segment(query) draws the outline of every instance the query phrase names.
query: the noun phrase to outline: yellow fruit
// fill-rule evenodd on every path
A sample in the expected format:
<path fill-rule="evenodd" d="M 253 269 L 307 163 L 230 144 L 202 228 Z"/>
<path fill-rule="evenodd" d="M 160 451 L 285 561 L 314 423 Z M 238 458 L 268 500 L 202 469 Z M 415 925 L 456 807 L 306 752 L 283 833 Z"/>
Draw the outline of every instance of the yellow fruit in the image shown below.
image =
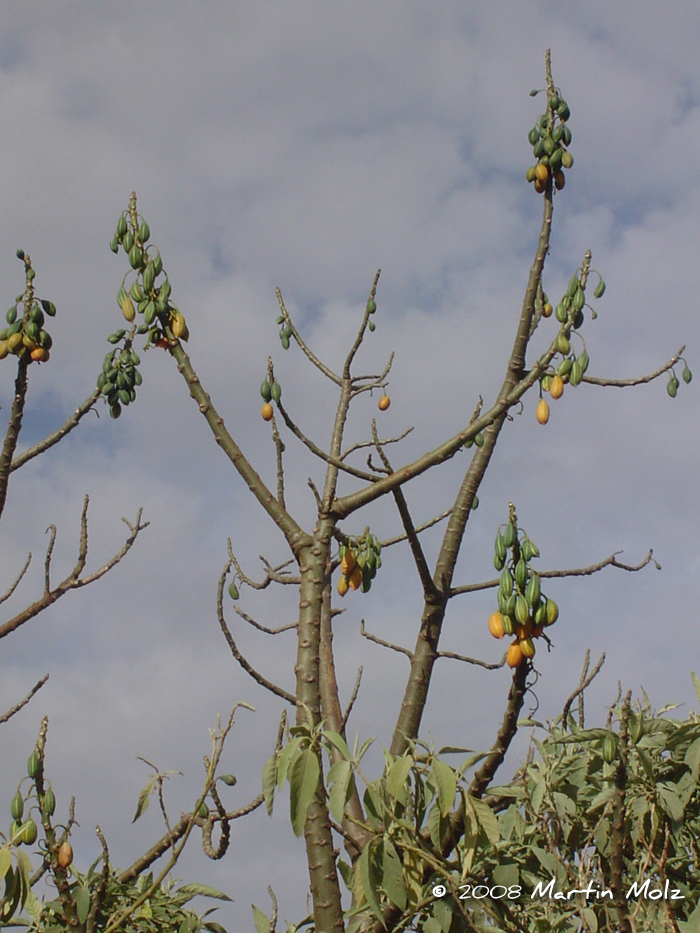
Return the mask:
<path fill-rule="evenodd" d="M 390 405 L 390 400 L 388 396 L 384 395 L 379 399 L 378 406 L 381 411 L 387 410 Z"/>
<path fill-rule="evenodd" d="M 341 560 L 340 568 L 344 576 L 349 577 L 352 573 L 356 565 L 356 560 L 354 554 L 351 549 L 348 549 Z"/>
<path fill-rule="evenodd" d="M 549 171 L 547 166 L 539 162 L 535 169 L 535 179 L 545 184 L 549 176 Z"/>
<path fill-rule="evenodd" d="M 178 339 L 183 335 L 186 325 L 184 317 L 178 310 L 175 314 L 171 323 L 171 329 L 174 337 Z"/>
<path fill-rule="evenodd" d="M 121 305 L 122 312 L 125 319 L 130 323 L 134 321 L 136 312 L 131 298 L 127 295 L 124 299 Z"/>
<path fill-rule="evenodd" d="M 532 628 L 532 623 L 528 620 L 525 625 L 519 626 L 517 632 L 518 637 L 521 642 L 531 636 Z"/>
<path fill-rule="evenodd" d="M 523 657 L 530 659 L 534 657 L 535 651 L 535 647 L 531 637 L 528 637 L 519 641 L 519 647 Z"/>
<path fill-rule="evenodd" d="M 548 404 L 545 399 L 540 399 L 536 411 L 536 416 L 539 423 L 543 425 L 547 423 L 549 419 L 549 408 Z"/>
<path fill-rule="evenodd" d="M 69 842 L 64 842 L 59 848 L 57 856 L 58 864 L 63 868 L 67 868 L 73 862 L 73 851 Z"/>
<path fill-rule="evenodd" d="M 352 572 L 349 578 L 349 587 L 353 590 L 357 590 L 362 585 L 363 577 L 362 571 L 356 566 Z"/>
<path fill-rule="evenodd" d="M 543 305 L 543 309 L 542 313 L 543 317 L 548 318 L 552 315 L 553 309 L 551 304 L 548 302 Z"/>
<path fill-rule="evenodd" d="M 543 181 L 538 178 L 536 178 L 534 183 L 534 187 L 537 193 L 543 193 L 546 188 L 546 181 Z"/>
<path fill-rule="evenodd" d="M 273 408 L 269 403 L 265 403 L 261 409 L 261 413 L 263 420 L 268 421 L 272 420 L 273 414 Z"/>
<path fill-rule="evenodd" d="M 507 653 L 506 660 L 509 667 L 514 668 L 518 666 L 523 661 L 523 654 L 519 642 L 515 641 L 509 646 Z"/>
<path fill-rule="evenodd" d="M 554 183 L 557 190 L 563 189 L 565 185 L 565 176 L 563 171 L 558 171 L 554 177 Z"/>
<path fill-rule="evenodd" d="M 337 586 L 337 590 L 340 596 L 343 597 L 347 594 L 349 587 L 348 580 L 346 576 L 341 576 L 338 582 Z"/>
<path fill-rule="evenodd" d="M 562 379 L 560 375 L 555 375 L 552 380 L 550 388 L 550 394 L 553 399 L 558 399 L 562 396 L 564 389 L 564 384 Z"/>
<path fill-rule="evenodd" d="M 33 361 L 43 362 L 48 359 L 48 351 L 41 347 L 37 347 L 31 351 L 30 356 Z"/>
<path fill-rule="evenodd" d="M 504 637 L 504 631 L 502 618 L 502 614 L 499 612 L 495 612 L 490 617 L 488 623 L 489 630 L 493 637 L 500 639 L 500 638 Z"/>
<path fill-rule="evenodd" d="M 4 340 L 0 342 L 0 359 L 4 359 L 8 355 L 9 351 L 8 340 Z"/>
<path fill-rule="evenodd" d="M 17 332 L 11 335 L 8 339 L 8 347 L 10 352 L 14 352 L 22 342 L 22 332 Z"/>

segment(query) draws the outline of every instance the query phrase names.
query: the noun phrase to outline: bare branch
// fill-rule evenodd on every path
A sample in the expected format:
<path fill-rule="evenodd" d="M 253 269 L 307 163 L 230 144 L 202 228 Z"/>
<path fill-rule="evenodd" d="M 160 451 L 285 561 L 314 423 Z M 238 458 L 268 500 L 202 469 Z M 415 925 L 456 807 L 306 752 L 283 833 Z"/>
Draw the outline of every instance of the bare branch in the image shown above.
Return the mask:
<path fill-rule="evenodd" d="M 343 460 L 358 449 L 361 449 L 375 446 L 375 440 L 370 440 L 368 441 L 358 442 L 352 445 L 341 455 L 340 459 Z M 385 446 L 389 444 L 398 443 L 414 430 L 414 427 L 409 427 L 397 437 L 380 440 L 380 445 Z"/>
<path fill-rule="evenodd" d="M 50 565 L 57 532 L 56 526 L 54 524 L 50 524 L 45 533 L 50 533 L 51 537 L 47 548 L 45 560 L 45 594 L 49 594 L 51 589 L 50 582 Z"/>
<path fill-rule="evenodd" d="M 393 364 L 395 355 L 393 351 L 390 354 L 384 369 L 381 374 L 374 376 L 360 376 L 351 378 L 350 381 L 353 386 L 350 396 L 350 400 L 367 391 L 371 392 L 375 389 L 384 389 L 386 386 L 386 380 Z M 369 380 L 365 385 L 359 385 L 358 383 L 365 380 Z"/>
<path fill-rule="evenodd" d="M 618 551 L 602 561 L 584 568 L 561 570 L 543 571 L 537 573 L 541 578 L 559 578 L 591 575 L 609 566 L 631 572 L 637 572 L 652 562 L 659 571 L 661 567 L 653 557 L 653 550 L 650 550 L 644 559 L 637 565 L 627 565 L 617 561 L 616 556 L 624 552 Z M 450 590 L 450 596 L 454 596 L 477 591 L 498 587 L 499 579 L 455 587 Z"/>
<path fill-rule="evenodd" d="M 80 577 L 87 558 L 87 510 L 90 497 L 86 496 L 81 517 L 81 530 L 78 560 L 74 569 L 69 576 L 54 588 L 44 592 L 41 598 L 11 619 L 0 626 L 0 639 L 5 637 L 52 604 L 69 591 L 90 584 L 103 576 L 125 557 L 141 531 L 148 527 L 149 523 L 141 523 L 142 509 L 138 511 L 134 526 L 126 519 L 122 519 L 130 530 L 130 534 L 121 549 L 103 566 L 88 576 Z M 45 577 L 48 577 L 51 550 L 53 546 L 53 535 L 47 553 L 47 562 L 45 566 Z"/>
<path fill-rule="evenodd" d="M 18 360 L 17 375 L 15 381 L 15 393 L 5 438 L 0 455 L 0 516 L 2 513 L 5 505 L 12 460 L 22 425 L 23 413 L 27 389 L 27 365 L 22 360 Z"/>
<path fill-rule="evenodd" d="M 342 460 L 332 457 L 320 448 L 312 441 L 305 436 L 297 425 L 292 420 L 282 404 L 278 401 L 277 406 L 287 426 L 292 432 L 307 448 L 313 454 L 327 463 L 351 475 L 371 483 L 376 481 L 377 477 L 342 462 Z"/>
<path fill-rule="evenodd" d="M 418 534 L 427 529 L 442 521 L 450 515 L 452 511 L 452 507 L 419 526 L 415 530 L 417 534 Z M 403 533 L 394 537 L 381 542 L 381 547 L 385 548 L 407 540 L 407 534 Z"/>
<path fill-rule="evenodd" d="M 363 666 L 359 666 L 354 687 L 348 704 L 342 720 L 342 730 L 344 731 L 348 721 L 351 712 L 358 695 L 363 672 Z"/>
<path fill-rule="evenodd" d="M 272 909 L 268 931 L 268 933 L 276 933 L 276 929 L 278 914 L 278 904 L 273 890 L 271 886 L 268 886 L 268 890 L 272 903 Z"/>
<path fill-rule="evenodd" d="M 10 468 L 10 473 L 20 468 L 28 461 L 41 454 L 56 444 L 76 427 L 85 415 L 94 408 L 101 395 L 101 390 L 97 387 L 65 422 L 62 426 L 42 441 L 13 458 Z"/>
<path fill-rule="evenodd" d="M 230 562 L 235 569 L 238 577 L 241 582 L 255 590 L 261 590 L 266 589 L 272 582 L 284 585 L 299 585 L 300 581 L 300 577 L 291 575 L 287 573 L 281 573 L 284 569 L 294 562 L 293 558 L 285 561 L 276 567 L 272 567 L 269 562 L 263 555 L 258 555 L 265 568 L 266 574 L 264 581 L 258 583 L 244 573 L 232 549 L 231 539 L 228 539 L 227 545 Z"/>
<path fill-rule="evenodd" d="M 291 705 L 296 707 L 296 699 L 292 694 L 268 680 L 251 666 L 239 650 L 232 636 L 224 617 L 223 604 L 223 593 L 225 581 L 230 568 L 230 561 L 225 567 L 218 584 L 217 599 L 217 617 L 224 636 L 234 657 L 245 671 L 260 685 L 275 695 L 279 696 Z"/>
<path fill-rule="evenodd" d="M 258 630 L 264 633 L 274 635 L 287 631 L 296 630 L 298 626 L 297 623 L 291 623 L 275 628 L 269 628 L 256 621 L 242 610 L 238 606 L 234 605 L 235 612 L 246 622 Z"/>
<path fill-rule="evenodd" d="M 350 371 L 353 360 L 362 342 L 370 317 L 369 308 L 369 304 L 365 311 L 361 325 L 354 343 L 347 356 L 343 370 L 343 376 L 346 380 L 350 378 Z M 376 296 L 376 291 L 381 270 L 377 270 L 370 293 L 369 300 L 374 300 Z"/>
<path fill-rule="evenodd" d="M 371 634 L 366 631 L 364 619 L 361 619 L 361 633 L 365 638 L 382 646 L 403 654 L 407 656 L 412 662 L 414 654 L 404 647 L 393 644 Z"/>
<path fill-rule="evenodd" d="M 582 699 L 585 690 L 597 675 L 601 669 L 605 661 L 606 655 L 603 653 L 594 668 L 592 672 L 588 675 L 588 666 L 590 658 L 590 649 L 587 649 L 580 683 L 578 688 L 569 696 L 564 705 L 562 713 L 562 725 L 566 730 L 570 707 L 577 696 Z M 583 706 L 581 702 L 579 704 L 579 725 L 583 729 Z"/>
<path fill-rule="evenodd" d="M 640 377 L 629 379 L 605 379 L 584 375 L 581 381 L 589 384 L 606 387 L 626 387 L 635 386 L 648 383 L 654 380 L 672 368 L 679 360 L 685 349 L 685 345 L 683 345 L 672 358 L 651 374 Z"/>
<path fill-rule="evenodd" d="M 38 681 L 26 696 L 17 704 L 4 714 L 0 716 L 0 723 L 5 723 L 29 703 L 33 697 L 49 679 L 49 674 L 47 673 L 42 679 Z"/>
<path fill-rule="evenodd" d="M 17 578 L 5 594 L 0 597 L 0 604 L 2 603 L 11 597 L 27 570 L 30 564 L 32 557 L 31 551 L 27 558 L 24 566 Z"/>
<path fill-rule="evenodd" d="M 299 346 L 310 361 L 317 368 L 329 379 L 339 385 L 343 381 L 315 356 L 296 329 L 286 309 L 280 289 L 276 287 L 276 293 L 281 314 L 284 318 L 284 322 L 291 330 L 291 334 Z"/>
<path fill-rule="evenodd" d="M 506 659 L 506 652 L 499 663 L 490 663 L 477 659 L 447 651 L 440 651 L 436 654 L 438 658 L 448 658 L 479 666 L 489 670 L 495 670 L 500 669 L 505 665 Z"/>
<path fill-rule="evenodd" d="M 284 496 L 284 481 L 283 454 L 285 446 L 279 434 L 273 408 L 272 412 L 271 425 L 273 441 L 275 445 L 276 453 L 277 487 L 277 499 L 282 508 L 286 508 Z M 274 371 L 271 356 L 268 359 L 268 380 L 270 385 L 274 385 L 275 381 Z"/>
<path fill-rule="evenodd" d="M 85 929 L 86 933 L 93 933 L 96 929 L 97 917 L 104 903 L 107 886 L 110 874 L 109 853 L 106 840 L 99 826 L 96 826 L 96 834 L 102 846 L 102 858 L 103 864 L 100 879 L 97 888 L 92 896 L 88 915 L 86 919 L 86 925 Z"/>

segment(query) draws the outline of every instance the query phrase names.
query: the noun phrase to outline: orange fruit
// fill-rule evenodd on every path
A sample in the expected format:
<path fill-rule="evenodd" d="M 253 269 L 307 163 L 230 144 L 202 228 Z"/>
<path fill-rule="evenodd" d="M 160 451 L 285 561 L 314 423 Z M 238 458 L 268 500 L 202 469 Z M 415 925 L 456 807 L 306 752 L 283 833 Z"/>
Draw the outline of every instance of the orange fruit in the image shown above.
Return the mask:
<path fill-rule="evenodd" d="M 357 590 L 361 585 L 363 580 L 363 576 L 362 572 L 359 567 L 356 566 L 352 572 L 349 578 L 349 585 L 350 589 Z"/>
<path fill-rule="evenodd" d="M 348 580 L 346 576 L 341 576 L 338 582 L 337 586 L 337 590 L 340 596 L 343 597 L 347 594 L 349 587 Z"/>
<path fill-rule="evenodd" d="M 539 162 L 535 169 L 535 179 L 545 184 L 549 176 L 549 171 L 547 166 Z"/>
<path fill-rule="evenodd" d="M 564 385 L 562 377 L 558 375 L 555 375 L 552 380 L 550 387 L 550 394 L 553 399 L 558 399 L 562 396 L 564 389 Z"/>
<path fill-rule="evenodd" d="M 378 406 L 381 411 L 387 410 L 390 405 L 390 400 L 388 396 L 384 395 L 379 399 Z"/>
<path fill-rule="evenodd" d="M 48 351 L 41 347 L 37 347 L 30 352 L 30 358 L 34 361 L 41 362 L 46 361 L 49 357 Z"/>
<path fill-rule="evenodd" d="M 534 187 L 537 193 L 543 193 L 546 188 L 546 181 L 543 181 L 538 178 L 536 178 L 534 183 Z"/>
<path fill-rule="evenodd" d="M 499 639 L 503 637 L 505 633 L 503 627 L 502 616 L 501 612 L 495 612 L 490 617 L 488 623 L 489 630 L 492 636 Z"/>
<path fill-rule="evenodd" d="M 351 549 L 348 549 L 341 560 L 340 569 L 344 576 L 349 577 L 353 571 L 356 565 L 356 560 L 354 554 Z"/>
<path fill-rule="evenodd" d="M 268 421 L 272 420 L 273 414 L 273 408 L 269 403 L 265 403 L 261 409 L 261 413 L 263 420 Z"/>
<path fill-rule="evenodd" d="M 563 189 L 565 185 L 565 176 L 563 171 L 558 171 L 554 177 L 554 183 L 557 190 Z"/>
<path fill-rule="evenodd" d="M 552 305 L 548 301 L 543 305 L 543 309 L 542 313 L 543 317 L 548 318 L 552 315 L 553 311 Z"/>
<path fill-rule="evenodd" d="M 549 408 L 548 404 L 545 399 L 540 399 L 536 411 L 536 416 L 539 423 L 543 425 L 547 423 L 549 419 Z"/>
<path fill-rule="evenodd" d="M 59 848 L 57 856 L 58 864 L 63 868 L 67 868 L 73 862 L 73 851 L 69 842 L 64 842 Z"/>
<path fill-rule="evenodd" d="M 522 650 L 518 641 L 514 641 L 510 646 L 507 652 L 506 660 L 509 667 L 514 668 L 518 666 L 522 662 L 523 658 Z"/>

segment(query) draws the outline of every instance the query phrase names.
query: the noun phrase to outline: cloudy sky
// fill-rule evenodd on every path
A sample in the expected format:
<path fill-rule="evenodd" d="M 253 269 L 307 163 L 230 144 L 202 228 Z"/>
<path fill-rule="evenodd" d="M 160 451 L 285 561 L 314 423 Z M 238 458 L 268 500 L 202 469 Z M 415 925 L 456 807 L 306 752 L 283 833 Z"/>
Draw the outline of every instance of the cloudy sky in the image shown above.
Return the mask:
<path fill-rule="evenodd" d="M 28 2 L 0 10 L 0 282 L 8 308 L 24 284 L 18 246 L 34 259 L 37 291 L 58 307 L 51 362 L 32 371 L 23 446 L 38 441 L 90 393 L 121 315 L 114 299 L 127 266 L 107 245 L 134 188 L 193 336 L 189 345 L 194 366 L 235 437 L 268 483 L 274 483 L 274 453 L 257 394 L 271 353 L 289 411 L 319 445 L 327 442 L 336 394 L 295 348 L 284 354 L 277 339 L 275 286 L 317 354 L 338 367 L 360 318 L 374 274 L 381 267 L 376 331 L 363 349 L 357 367 L 375 373 L 395 350 L 382 432 L 416 429 L 392 458 L 402 464 L 464 427 L 480 393 L 489 404 L 500 386 L 540 225 L 541 201 L 524 179 L 532 155 L 526 136 L 542 107 L 527 92 L 544 84 L 544 49 L 551 46 L 555 80 L 570 104 L 575 164 L 557 201 L 544 289 L 558 299 L 588 247 L 609 289 L 583 330 L 594 376 L 629 378 L 652 372 L 686 343 L 688 363 L 699 370 L 700 212 L 700 11 L 695 4 L 636 3 L 634 19 L 620 4 L 543 2 L 339 3 Z M 115 864 L 127 865 L 162 832 L 155 808 L 131 827 L 138 791 L 149 775 L 137 754 L 184 774 L 169 781 L 168 799 L 175 818 L 195 800 L 215 716 L 242 700 L 257 708 L 240 714 L 223 759 L 240 780 L 225 799 L 232 808 L 256 796 L 282 707 L 235 666 L 215 621 L 215 592 L 229 537 L 247 572 L 260 575 L 259 554 L 280 563 L 288 552 L 218 448 L 165 352 L 142 354 L 144 383 L 136 404 L 117 422 L 91 415 L 65 442 L 12 477 L 0 544 L 3 592 L 32 550 L 33 565 L 1 620 L 39 596 L 47 525 L 56 524 L 55 579 L 75 563 L 82 496 L 90 493 L 90 570 L 117 550 L 140 505 L 151 524 L 120 566 L 97 584 L 68 596 L 2 643 L 1 710 L 7 709 L 48 671 L 51 681 L 23 712 L 1 728 L 0 801 L 9 804 L 44 713 L 51 715 L 47 767 L 63 814 L 71 794 L 77 796 L 76 863 L 83 869 L 98 855 L 94 824 L 106 831 Z M 646 691 L 654 704 L 697 704 L 689 673 L 697 659 L 698 383 L 669 399 L 664 379 L 636 389 L 568 388 L 545 428 L 536 423 L 534 392 L 502 434 L 460 557 L 457 584 L 492 578 L 492 539 L 513 500 L 522 525 L 540 547 L 542 570 L 584 566 L 622 550 L 622 560 L 637 564 L 652 546 L 663 571 L 613 572 L 547 587 L 562 607 L 552 654 L 537 653 L 539 718 L 555 717 L 577 681 L 585 649 L 608 659 L 587 703 L 590 721 L 601 721 L 618 688 Z M 405 660 L 361 639 L 359 626 L 411 647 L 420 615 L 420 589 L 405 550 L 393 548 L 370 595 L 350 598 L 336 628 L 341 688 L 347 699 L 360 663 L 366 672 L 350 730 L 388 746 L 406 672 Z M 236 899 L 220 916 L 237 929 L 251 928 L 250 902 L 267 909 L 267 884 L 274 885 L 283 918 L 303 917 L 307 882 L 302 842 L 292 837 L 284 793 L 271 821 L 262 812 L 234 827 L 230 854 L 214 865 L 192 844 L 176 875 L 217 885 Z M 424 737 L 481 749 L 494 737 L 510 676 L 442 661 L 424 724 Z M 502 649 L 485 630 L 495 595 L 455 599 L 446 624 L 444 647 L 496 661 Z M 450 506 L 467 461 L 466 453 L 406 491 L 417 523 Z M 294 635 L 270 638 L 235 628 L 251 661 L 288 690 L 293 686 Z M 322 470 L 288 438 L 288 505 L 307 529 L 313 526 L 313 501 L 305 481 Z M 240 604 L 260 621 L 279 625 L 295 618 L 293 593 L 245 591 Z M 368 524 L 383 539 L 398 532 L 398 517 L 384 504 L 349 521 L 351 534 Z M 351 416 L 351 437 L 366 438 L 375 403 L 363 396 Z M 0 402 L 6 416 L 11 401 L 13 366 L 0 363 Z M 527 748 L 523 737 L 504 766 L 504 780 Z M 435 557 L 440 530 L 425 535 L 426 551 Z"/>

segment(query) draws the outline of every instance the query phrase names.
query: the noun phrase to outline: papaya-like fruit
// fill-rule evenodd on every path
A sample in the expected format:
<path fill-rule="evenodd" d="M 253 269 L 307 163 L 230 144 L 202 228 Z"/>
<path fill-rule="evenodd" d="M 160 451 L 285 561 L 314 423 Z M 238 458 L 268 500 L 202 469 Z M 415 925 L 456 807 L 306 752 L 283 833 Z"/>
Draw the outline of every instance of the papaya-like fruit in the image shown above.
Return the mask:
<path fill-rule="evenodd" d="M 549 168 L 541 162 L 535 167 L 535 179 L 543 183 L 547 182 L 549 175 Z"/>
<path fill-rule="evenodd" d="M 356 559 L 352 549 L 348 548 L 342 558 L 340 566 L 341 572 L 344 576 L 349 577 L 356 565 Z"/>
<path fill-rule="evenodd" d="M 547 598 L 546 603 L 546 625 L 552 625 L 557 621 L 559 614 L 559 608 L 557 604 L 554 600 Z"/>
<path fill-rule="evenodd" d="M 38 754 L 36 750 L 34 750 L 28 759 L 27 768 L 27 774 L 33 780 L 37 778 L 41 769 L 41 762 Z"/>
<path fill-rule="evenodd" d="M 558 374 L 553 377 L 552 382 L 550 388 L 550 392 L 551 396 L 555 399 L 559 399 L 562 395 L 564 390 L 564 384 L 561 376 Z"/>
<path fill-rule="evenodd" d="M 20 822 L 22 818 L 24 810 L 24 800 L 21 793 L 18 791 L 11 803 L 10 812 L 13 820 Z"/>
<path fill-rule="evenodd" d="M 522 590 L 525 588 L 528 576 L 528 569 L 525 561 L 522 557 L 517 563 L 515 569 L 515 580 L 518 587 Z"/>
<path fill-rule="evenodd" d="M 348 580 L 346 576 L 341 576 L 338 582 L 337 586 L 337 590 L 340 596 L 343 597 L 347 594 L 349 588 L 349 584 Z"/>
<path fill-rule="evenodd" d="M 566 182 L 565 173 L 561 170 L 556 171 L 554 175 L 554 183 L 556 190 L 562 190 L 565 186 Z"/>
<path fill-rule="evenodd" d="M 359 589 L 362 584 L 363 580 L 363 574 L 362 569 L 358 566 L 356 566 L 350 576 L 348 581 L 350 589 L 355 590 Z"/>
<path fill-rule="evenodd" d="M 529 617 L 529 608 L 525 597 L 519 594 L 516 598 L 515 611 L 515 617 L 519 625 L 525 625 Z"/>
<path fill-rule="evenodd" d="M 604 760 L 607 764 L 611 764 L 615 759 L 617 752 L 617 742 L 615 737 L 612 732 L 608 732 L 604 737 L 602 743 L 602 752 Z"/>
<path fill-rule="evenodd" d="M 523 659 L 523 653 L 519 641 L 514 641 L 507 650 L 506 661 L 510 668 L 517 668 Z"/>
<path fill-rule="evenodd" d="M 263 420 L 268 421 L 272 420 L 273 414 L 273 409 L 271 405 L 266 402 L 261 409 L 261 413 Z"/>
<path fill-rule="evenodd" d="M 73 849 L 69 842 L 65 841 L 58 849 L 57 858 L 58 864 L 63 868 L 69 867 L 73 860 Z"/>
<path fill-rule="evenodd" d="M 548 404 L 544 398 L 539 400 L 536 411 L 536 416 L 539 423 L 544 425 L 548 422 L 550 413 Z"/>
<path fill-rule="evenodd" d="M 548 318 L 552 315 L 553 311 L 553 307 L 549 302 L 545 302 L 543 306 L 542 313 L 542 317 Z"/>
<path fill-rule="evenodd" d="M 490 617 L 488 623 L 489 630 L 493 637 L 500 639 L 500 638 L 504 637 L 503 617 L 501 612 L 495 612 Z"/>
<path fill-rule="evenodd" d="M 54 814 L 56 805 L 55 795 L 50 786 L 45 792 L 42 802 L 42 810 L 46 815 L 51 816 Z"/>
<path fill-rule="evenodd" d="M 529 659 L 535 656 L 535 647 L 531 637 L 527 635 L 527 637 L 519 641 L 519 646 L 523 657 Z"/>
<path fill-rule="evenodd" d="M 381 411 L 384 411 L 388 409 L 390 405 L 390 400 L 387 395 L 383 395 L 378 402 L 378 406 Z"/>

